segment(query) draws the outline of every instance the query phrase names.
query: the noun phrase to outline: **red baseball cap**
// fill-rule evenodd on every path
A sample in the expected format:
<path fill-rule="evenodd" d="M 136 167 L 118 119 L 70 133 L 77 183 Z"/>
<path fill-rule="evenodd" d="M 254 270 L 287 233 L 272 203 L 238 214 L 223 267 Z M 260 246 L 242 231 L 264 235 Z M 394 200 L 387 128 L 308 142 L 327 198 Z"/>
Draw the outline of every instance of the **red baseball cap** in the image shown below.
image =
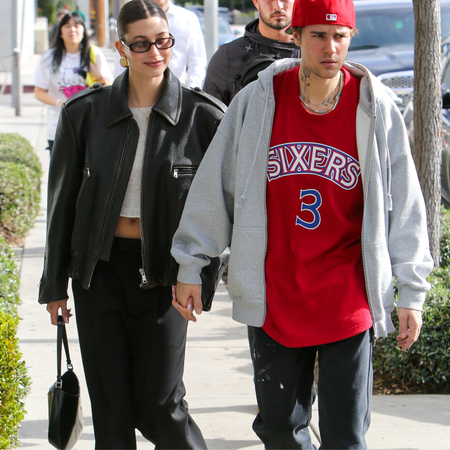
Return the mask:
<path fill-rule="evenodd" d="M 347 26 L 354 29 L 356 28 L 355 17 L 355 10 L 353 0 L 295 0 L 293 8 L 291 27 L 301 27 L 318 24 Z"/>

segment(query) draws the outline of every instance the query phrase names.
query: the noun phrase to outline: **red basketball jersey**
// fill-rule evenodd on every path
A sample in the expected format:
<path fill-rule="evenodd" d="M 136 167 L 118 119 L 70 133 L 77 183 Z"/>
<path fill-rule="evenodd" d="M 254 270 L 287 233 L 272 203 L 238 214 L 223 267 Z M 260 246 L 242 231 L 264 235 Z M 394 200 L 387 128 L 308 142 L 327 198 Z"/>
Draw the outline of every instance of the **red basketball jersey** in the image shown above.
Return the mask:
<path fill-rule="evenodd" d="M 268 239 L 265 269 L 266 279 L 267 316 L 263 329 L 274 339 L 286 347 L 300 347 L 324 344 L 351 337 L 370 328 L 372 323 L 365 287 L 361 248 L 361 235 L 363 212 L 363 194 L 356 140 L 356 113 L 359 97 L 359 80 L 343 69 L 345 77 L 342 95 L 336 109 L 324 115 L 311 114 L 302 105 L 299 96 L 298 67 L 274 77 L 274 90 L 276 106 L 269 153 L 267 191 Z"/>

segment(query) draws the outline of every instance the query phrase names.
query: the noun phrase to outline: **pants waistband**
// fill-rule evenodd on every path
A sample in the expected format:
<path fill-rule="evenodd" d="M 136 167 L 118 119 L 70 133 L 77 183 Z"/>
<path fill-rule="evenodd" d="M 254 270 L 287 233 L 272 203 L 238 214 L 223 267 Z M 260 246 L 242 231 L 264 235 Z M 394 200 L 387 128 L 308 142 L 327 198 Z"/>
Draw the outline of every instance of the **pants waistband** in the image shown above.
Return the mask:
<path fill-rule="evenodd" d="M 126 238 L 118 237 L 114 237 L 112 248 L 112 250 L 117 251 L 140 252 L 141 248 L 141 240 L 139 239 Z"/>

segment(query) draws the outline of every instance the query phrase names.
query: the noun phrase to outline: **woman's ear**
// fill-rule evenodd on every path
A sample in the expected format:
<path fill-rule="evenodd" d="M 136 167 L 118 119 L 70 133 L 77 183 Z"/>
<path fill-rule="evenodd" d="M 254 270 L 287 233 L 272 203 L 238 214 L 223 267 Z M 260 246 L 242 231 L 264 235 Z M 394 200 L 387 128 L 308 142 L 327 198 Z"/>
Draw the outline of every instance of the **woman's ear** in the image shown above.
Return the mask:
<path fill-rule="evenodd" d="M 117 50 L 121 57 L 125 55 L 123 51 L 123 44 L 119 41 L 115 41 L 115 46 Z"/>

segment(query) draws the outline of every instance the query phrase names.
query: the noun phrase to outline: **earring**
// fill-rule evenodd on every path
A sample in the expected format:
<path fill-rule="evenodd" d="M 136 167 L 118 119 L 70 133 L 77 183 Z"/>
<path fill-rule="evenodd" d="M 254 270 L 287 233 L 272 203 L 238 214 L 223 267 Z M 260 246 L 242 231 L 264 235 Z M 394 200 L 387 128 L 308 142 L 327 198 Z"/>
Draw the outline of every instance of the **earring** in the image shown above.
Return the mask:
<path fill-rule="evenodd" d="M 122 56 L 119 61 L 120 65 L 124 68 L 128 68 L 129 66 L 127 59 L 125 56 Z"/>

